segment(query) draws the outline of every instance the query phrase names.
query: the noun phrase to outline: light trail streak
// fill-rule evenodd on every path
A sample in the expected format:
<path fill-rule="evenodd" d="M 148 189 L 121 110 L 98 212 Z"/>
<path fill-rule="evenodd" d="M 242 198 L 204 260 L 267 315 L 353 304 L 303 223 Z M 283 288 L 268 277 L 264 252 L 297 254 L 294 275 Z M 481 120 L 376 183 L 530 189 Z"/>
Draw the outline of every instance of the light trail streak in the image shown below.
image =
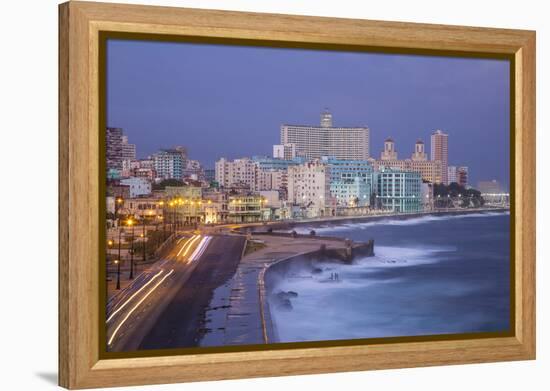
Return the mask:
<path fill-rule="evenodd" d="M 193 243 L 200 238 L 200 235 L 197 235 L 192 241 L 185 251 L 183 255 L 185 257 L 187 254 L 190 248 L 191 248 Z"/>
<path fill-rule="evenodd" d="M 194 239 L 194 235 L 193 237 L 189 238 L 182 246 L 176 256 L 177 258 L 183 250 L 190 242 L 191 241 Z"/>
<path fill-rule="evenodd" d="M 145 296 L 131 309 L 125 317 L 120 323 L 115 330 L 114 330 L 112 335 L 108 342 L 109 345 L 111 345 L 117 333 L 122 326 L 136 309 L 140 306 L 142 302 L 146 300 L 149 295 L 157 289 L 160 284 L 174 272 L 174 269 L 173 269 L 163 277 Z"/>
<path fill-rule="evenodd" d="M 200 258 L 206 249 L 210 240 L 211 240 L 211 237 L 205 237 L 199 244 L 188 260 L 188 263 L 192 262 L 199 258 Z"/>
<path fill-rule="evenodd" d="M 113 312 L 106 322 L 108 322 L 120 311 L 137 295 L 150 284 L 160 275 L 165 271 L 161 270 L 155 275 L 145 284 L 137 291 L 133 294 L 125 301 L 123 305 L 118 308 L 115 312 Z"/>

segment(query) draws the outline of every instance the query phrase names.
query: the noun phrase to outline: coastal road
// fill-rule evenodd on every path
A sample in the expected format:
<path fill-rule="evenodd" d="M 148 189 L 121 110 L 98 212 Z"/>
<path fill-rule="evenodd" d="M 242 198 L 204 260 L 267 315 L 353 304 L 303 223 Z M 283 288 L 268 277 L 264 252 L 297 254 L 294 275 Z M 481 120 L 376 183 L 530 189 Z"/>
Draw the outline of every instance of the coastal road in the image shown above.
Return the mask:
<path fill-rule="evenodd" d="M 200 336 L 205 310 L 215 289 L 233 275 L 240 260 L 245 243 L 245 238 L 241 236 L 223 235 L 194 235 L 180 237 L 166 257 L 155 264 L 138 276 L 134 283 L 107 304 L 107 351 L 132 351 L 140 349 L 157 349 L 196 346 Z"/>

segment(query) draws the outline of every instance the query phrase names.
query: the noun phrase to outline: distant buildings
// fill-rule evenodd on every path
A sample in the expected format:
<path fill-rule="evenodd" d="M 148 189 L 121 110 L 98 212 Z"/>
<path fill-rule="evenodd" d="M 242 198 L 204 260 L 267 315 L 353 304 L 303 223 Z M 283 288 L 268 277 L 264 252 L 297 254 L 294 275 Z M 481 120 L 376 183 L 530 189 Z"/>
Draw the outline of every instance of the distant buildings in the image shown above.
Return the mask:
<path fill-rule="evenodd" d="M 448 135 L 440 130 L 436 130 L 431 136 L 431 161 L 441 161 L 441 168 L 442 176 L 441 181 L 445 184 L 449 184 L 448 177 Z"/>
<path fill-rule="evenodd" d="M 215 164 L 215 178 L 219 185 L 228 188 L 238 185 L 245 185 L 248 189 L 252 191 L 256 190 L 256 173 L 257 167 L 254 161 L 249 158 L 243 158 L 230 161 L 224 158 L 220 158 Z"/>
<path fill-rule="evenodd" d="M 431 136 L 431 156 L 427 155 L 423 140 L 417 140 L 409 158 L 400 159 L 394 139 L 388 136 L 378 159 L 370 158 L 370 133 L 367 127 L 334 127 L 331 114 L 325 110 L 321 115 L 319 126 L 281 125 L 281 143 L 273 146 L 273 156 L 252 156 L 232 160 L 221 158 L 215 162 L 215 169 L 205 169 L 198 160 L 189 159 L 186 148 L 181 146 L 160 150 L 146 159 L 136 159 L 136 146 L 131 144 L 121 128 L 107 128 L 108 210 L 119 216 L 123 204 L 125 214 L 180 225 L 257 222 L 277 219 L 334 216 L 362 216 L 380 210 L 399 213 L 413 213 L 434 208 L 434 184 L 455 182 L 465 187 L 468 183 L 468 166 L 448 165 L 448 135 L 437 129 Z M 479 183 L 480 191 L 488 195 L 493 203 L 502 203 L 502 189 L 496 180 Z M 182 186 L 157 186 L 152 190 L 153 183 L 159 184 L 164 179 L 175 179 L 183 182 Z"/>
<path fill-rule="evenodd" d="M 483 194 L 496 194 L 503 193 L 504 191 L 500 183 L 495 179 L 491 180 L 479 181 L 477 185 L 477 189 Z"/>
<path fill-rule="evenodd" d="M 133 177 L 129 177 L 131 178 L 121 179 L 120 184 L 124 186 L 129 186 L 129 194 L 130 198 L 133 198 L 142 196 L 146 196 L 151 194 L 152 188 L 151 182 L 143 178 Z"/>
<path fill-rule="evenodd" d="M 393 168 L 399 170 L 418 172 L 421 174 L 423 180 L 433 183 L 442 183 L 443 179 L 442 168 L 442 163 L 437 160 L 428 160 L 425 151 L 424 144 L 420 139 L 415 143 L 415 147 L 410 159 L 399 160 L 397 151 L 395 147 L 395 141 L 391 138 L 387 138 L 384 143 L 384 149 L 379 160 L 373 161 L 374 170 L 379 170 L 380 167 Z"/>
<path fill-rule="evenodd" d="M 324 156 L 330 156 L 341 159 L 360 160 L 364 160 L 370 157 L 369 148 L 369 129 L 366 127 L 334 127 L 332 121 L 332 115 L 326 109 L 321 115 L 320 126 L 308 125 L 281 125 L 280 145 L 274 146 L 274 156 L 281 158 L 296 157 L 294 156 L 304 157 L 308 159 L 318 159 Z"/>
<path fill-rule="evenodd" d="M 293 159 L 297 156 L 296 153 L 296 145 L 294 144 L 283 144 L 281 145 L 274 145 L 273 148 L 273 157 L 279 159 L 289 160 Z"/>
<path fill-rule="evenodd" d="M 136 145 L 134 144 L 129 144 L 128 141 L 128 136 L 123 135 L 121 141 L 121 156 L 123 161 L 132 161 L 136 160 Z"/>
<path fill-rule="evenodd" d="M 186 167 L 187 157 L 187 153 L 184 147 L 179 146 L 171 149 L 163 149 L 152 155 L 153 165 L 157 178 L 162 179 L 176 179 L 181 180 L 184 176 L 184 171 Z"/>
<path fill-rule="evenodd" d="M 116 170 L 120 172 L 122 169 L 122 163 L 123 159 L 122 152 L 122 148 L 123 132 L 122 128 L 106 127 L 106 167 L 108 172 L 111 170 Z"/>
<path fill-rule="evenodd" d="M 464 187 L 468 185 L 468 167 L 464 166 L 456 167 L 458 166 L 448 166 L 448 182 L 449 184 L 454 182 Z"/>

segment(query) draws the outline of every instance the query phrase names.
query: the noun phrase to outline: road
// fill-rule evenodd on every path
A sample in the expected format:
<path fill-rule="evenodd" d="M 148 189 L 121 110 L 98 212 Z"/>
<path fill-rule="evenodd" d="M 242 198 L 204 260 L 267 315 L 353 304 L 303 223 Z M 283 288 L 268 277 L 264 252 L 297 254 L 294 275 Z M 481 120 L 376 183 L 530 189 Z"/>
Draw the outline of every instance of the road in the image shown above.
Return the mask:
<path fill-rule="evenodd" d="M 214 290 L 232 276 L 237 268 L 245 243 L 245 238 L 241 236 L 223 235 L 192 235 L 179 238 L 167 256 L 150 267 L 137 277 L 134 283 L 107 304 L 107 351 L 132 351 L 144 349 L 159 349 L 197 346 L 203 326 L 204 312 L 207 308 Z"/>

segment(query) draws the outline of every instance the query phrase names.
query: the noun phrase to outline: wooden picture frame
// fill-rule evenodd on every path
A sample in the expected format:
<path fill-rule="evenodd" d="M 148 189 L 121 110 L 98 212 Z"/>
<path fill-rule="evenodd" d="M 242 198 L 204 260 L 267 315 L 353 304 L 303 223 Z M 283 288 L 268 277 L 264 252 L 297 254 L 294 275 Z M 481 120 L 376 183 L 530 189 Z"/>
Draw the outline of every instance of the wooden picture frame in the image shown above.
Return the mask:
<path fill-rule="evenodd" d="M 69 389 L 304 374 L 531 359 L 535 357 L 535 32 L 531 31 L 282 15 L 83 2 L 70 2 L 59 5 L 59 384 Z M 509 56 L 514 65 L 512 96 L 514 110 L 511 114 L 515 152 L 512 156 L 513 171 L 511 216 L 513 220 L 514 278 L 513 301 L 515 328 L 512 336 L 468 339 L 457 338 L 426 341 L 394 341 L 378 344 L 207 353 L 154 357 L 102 358 L 99 349 L 101 319 L 99 304 L 99 254 L 101 250 L 99 199 L 101 163 L 100 152 L 100 34 L 106 31 L 120 33 L 154 34 L 169 37 L 194 37 L 198 39 L 228 39 L 264 43 L 276 42 L 281 45 L 382 50 L 389 52 L 458 55 L 492 54 Z"/>

